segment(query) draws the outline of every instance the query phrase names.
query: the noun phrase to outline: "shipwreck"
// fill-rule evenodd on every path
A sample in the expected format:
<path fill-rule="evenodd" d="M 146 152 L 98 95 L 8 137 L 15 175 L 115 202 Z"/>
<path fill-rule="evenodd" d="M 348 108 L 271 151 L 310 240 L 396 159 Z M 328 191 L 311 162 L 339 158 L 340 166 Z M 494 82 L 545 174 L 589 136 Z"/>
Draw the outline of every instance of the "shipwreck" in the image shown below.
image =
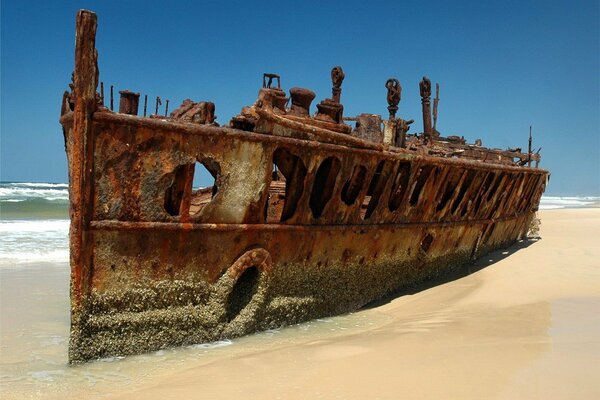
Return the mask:
<path fill-rule="evenodd" d="M 432 277 L 526 237 L 550 173 L 538 167 L 539 151 L 503 150 L 468 143 L 460 136 L 443 137 L 436 129 L 437 95 L 431 106 L 432 84 L 426 77 L 420 83 L 424 133 L 408 134 L 411 121 L 396 117 L 401 94 L 400 81 L 391 78 L 386 82 L 389 119 L 373 114 L 345 117 L 340 95 L 345 72 L 339 66 L 331 70 L 332 96 L 316 104 L 316 114 L 310 111 L 316 93 L 304 88 L 282 89 L 279 76 L 266 73 L 255 104 L 246 107 L 225 126 L 216 124 L 213 102 L 187 100 L 170 114 L 159 114 L 158 101 L 153 115 L 139 114 L 140 94 L 121 90 L 118 111 L 114 111 L 112 89 L 108 106 L 99 77 L 95 40 L 97 21 L 95 13 L 82 10 L 77 13 L 75 59 L 71 90 L 64 92 L 61 115 L 69 172 L 70 216 L 71 311 L 70 363 L 103 357 L 131 354 L 234 337 L 262 330 L 352 311 L 395 290 Z M 203 165 L 215 179 L 213 187 L 194 189 L 193 182 L 196 165 Z"/>

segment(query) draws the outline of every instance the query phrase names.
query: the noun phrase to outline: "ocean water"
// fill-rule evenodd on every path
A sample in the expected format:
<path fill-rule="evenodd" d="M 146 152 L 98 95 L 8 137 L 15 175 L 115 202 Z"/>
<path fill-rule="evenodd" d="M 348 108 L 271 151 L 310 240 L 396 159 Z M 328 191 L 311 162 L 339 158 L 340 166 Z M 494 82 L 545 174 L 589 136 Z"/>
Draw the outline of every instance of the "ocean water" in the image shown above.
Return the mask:
<path fill-rule="evenodd" d="M 68 185 L 63 183 L 14 183 L 2 182 L 0 186 L 0 268 L 7 267 L 18 267 L 25 264 L 40 263 L 68 262 L 68 233 L 69 229 L 68 202 Z"/>
<path fill-rule="evenodd" d="M 586 196 L 567 196 L 563 197 L 553 196 L 543 196 L 540 202 L 540 210 L 560 209 L 565 208 L 577 208 L 588 207 L 596 205 L 600 202 L 600 197 Z"/>

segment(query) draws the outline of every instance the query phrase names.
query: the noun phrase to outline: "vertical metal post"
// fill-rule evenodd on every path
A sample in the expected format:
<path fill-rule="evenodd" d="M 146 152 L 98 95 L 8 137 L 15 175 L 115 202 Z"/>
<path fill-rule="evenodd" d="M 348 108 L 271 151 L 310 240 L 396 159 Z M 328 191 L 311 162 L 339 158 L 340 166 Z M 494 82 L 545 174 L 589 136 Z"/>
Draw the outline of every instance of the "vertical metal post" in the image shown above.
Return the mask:
<path fill-rule="evenodd" d="M 532 126 L 530 126 L 529 134 L 528 149 L 528 167 L 531 167 L 532 148 Z"/>
<path fill-rule="evenodd" d="M 100 83 L 101 91 L 101 102 L 104 107 L 104 86 L 103 82 Z"/>
<path fill-rule="evenodd" d="M 437 128 L 436 130 L 438 112 L 439 94 L 439 83 L 436 83 L 436 97 L 434 98 L 433 111 L 433 133 L 436 137 L 438 135 Z"/>
<path fill-rule="evenodd" d="M 147 100 L 148 96 L 146 94 L 144 97 L 144 107 L 143 116 L 146 117 L 147 113 Z"/>
<path fill-rule="evenodd" d="M 159 96 L 158 97 L 157 95 L 156 100 L 155 115 L 158 115 L 159 104 L 160 105 L 162 104 L 161 100 Z"/>
<path fill-rule="evenodd" d="M 168 113 L 169 100 L 167 98 L 166 102 L 165 115 L 165 117 L 167 117 Z"/>
<path fill-rule="evenodd" d="M 111 85 L 110 90 L 110 110 L 112 111 L 114 110 L 114 106 L 113 91 L 113 85 Z"/>
<path fill-rule="evenodd" d="M 432 133 L 431 110 L 430 106 L 431 86 L 431 81 L 427 77 L 423 77 L 422 81 L 420 83 L 420 94 L 422 98 L 422 106 L 423 124 L 425 140 L 426 142 L 430 142 L 432 138 Z"/>

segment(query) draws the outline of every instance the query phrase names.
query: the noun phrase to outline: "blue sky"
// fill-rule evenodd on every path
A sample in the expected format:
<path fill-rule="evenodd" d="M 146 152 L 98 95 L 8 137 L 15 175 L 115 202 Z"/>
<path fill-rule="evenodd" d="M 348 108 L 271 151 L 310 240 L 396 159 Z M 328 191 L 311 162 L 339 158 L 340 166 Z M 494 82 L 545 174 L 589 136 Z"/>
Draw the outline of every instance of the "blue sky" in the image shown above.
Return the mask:
<path fill-rule="evenodd" d="M 317 93 L 316 102 L 330 95 L 330 68 L 341 64 L 346 74 L 342 95 L 346 116 L 366 112 L 387 115 L 385 81 L 396 76 L 404 88 L 398 116 L 416 120 L 411 132 L 422 131 L 418 82 L 424 74 L 441 85 L 438 129 L 444 134 L 464 135 L 470 143 L 479 137 L 487 147 L 527 147 L 528 126 L 533 124 L 534 148 L 542 147 L 542 166 L 553 173 L 547 195 L 600 195 L 600 17 L 598 1 L 507 1 L 491 2 L 401 1 L 289 2 L 113 1 L 33 1 L 1 0 L 1 180 L 67 182 L 67 171 L 61 127 L 58 122 L 62 92 L 67 88 L 73 66 L 75 12 L 82 7 L 98 12 L 97 44 L 101 80 L 119 90 L 127 89 L 170 100 L 171 111 L 185 98 L 215 101 L 218 120 L 222 125 L 256 98 L 263 72 L 280 73 L 285 90 L 294 86 L 309 87 Z"/>

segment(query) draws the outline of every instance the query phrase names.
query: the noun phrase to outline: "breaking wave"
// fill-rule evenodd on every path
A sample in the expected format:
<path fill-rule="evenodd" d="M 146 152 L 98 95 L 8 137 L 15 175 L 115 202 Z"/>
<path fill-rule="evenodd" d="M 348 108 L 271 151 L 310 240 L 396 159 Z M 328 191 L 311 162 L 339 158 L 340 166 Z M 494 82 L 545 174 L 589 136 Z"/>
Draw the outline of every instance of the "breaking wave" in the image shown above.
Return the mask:
<path fill-rule="evenodd" d="M 542 196 L 539 209 L 542 210 L 558 209 L 567 208 L 580 208 L 589 206 L 600 203 L 600 197 L 584 196 L 586 197 L 569 197 L 547 196 Z"/>
<path fill-rule="evenodd" d="M 68 262 L 69 257 L 68 242 L 69 221 L 68 216 L 68 184 L 63 183 L 1 182 L 0 187 L 0 267 L 19 266 L 25 264 L 47 262 L 57 263 Z"/>

